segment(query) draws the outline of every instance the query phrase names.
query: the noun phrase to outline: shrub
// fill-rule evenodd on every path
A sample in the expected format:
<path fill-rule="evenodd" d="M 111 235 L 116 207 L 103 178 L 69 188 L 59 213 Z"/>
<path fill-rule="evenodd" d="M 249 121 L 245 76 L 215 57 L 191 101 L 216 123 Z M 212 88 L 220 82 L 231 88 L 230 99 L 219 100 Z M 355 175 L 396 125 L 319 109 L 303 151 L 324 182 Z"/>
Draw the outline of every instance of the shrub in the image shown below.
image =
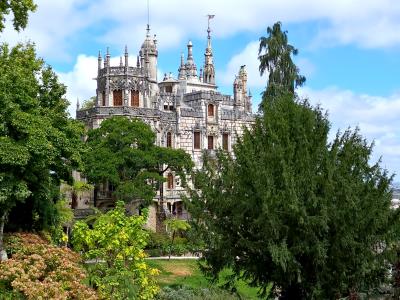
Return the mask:
<path fill-rule="evenodd" d="M 104 263 L 94 263 L 89 267 L 90 279 L 92 285 L 98 289 L 101 295 L 107 299 L 152 299 L 159 289 L 155 281 L 155 277 L 158 273 L 158 269 L 149 268 L 144 259 L 146 255 L 143 249 L 147 242 L 148 236 L 147 232 L 143 229 L 147 216 L 147 211 L 144 209 L 144 215 L 138 216 L 127 216 L 125 213 L 124 202 L 118 201 L 115 209 L 104 214 L 100 214 L 91 228 L 85 222 L 81 221 L 76 222 L 73 228 L 73 235 L 72 242 L 77 251 L 83 251 L 84 259 L 99 260 Z"/>
<path fill-rule="evenodd" d="M 184 286 L 178 286 L 174 287 L 164 287 L 156 297 L 157 300 L 225 300 L 240 299 L 239 297 L 224 290 L 216 288 L 198 288 L 196 289 Z"/>
<path fill-rule="evenodd" d="M 40 237 L 34 234 L 24 233 L 17 233 L 13 237 L 8 239 L 8 245 L 13 249 L 11 258 L 0 263 L 0 284 L 7 293 L 14 295 L 16 300 L 18 294 L 22 294 L 28 299 L 58 299 L 62 300 L 73 299 L 98 299 L 97 294 L 83 283 L 86 277 L 86 274 L 79 264 L 81 260 L 80 256 L 67 248 L 61 248 L 51 245 L 46 241 Z"/>

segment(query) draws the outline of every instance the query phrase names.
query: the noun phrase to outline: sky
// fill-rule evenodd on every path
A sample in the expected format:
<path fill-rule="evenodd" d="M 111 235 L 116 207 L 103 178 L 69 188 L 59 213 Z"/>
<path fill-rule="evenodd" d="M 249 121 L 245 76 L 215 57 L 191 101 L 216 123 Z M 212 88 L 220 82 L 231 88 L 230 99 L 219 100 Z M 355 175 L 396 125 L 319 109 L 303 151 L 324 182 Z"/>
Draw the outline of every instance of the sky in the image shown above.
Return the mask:
<path fill-rule="evenodd" d="M 198 69 L 203 65 L 206 44 L 207 14 L 216 15 L 211 21 L 213 51 L 216 70 L 216 81 L 222 93 L 232 94 L 232 83 L 241 65 L 246 65 L 248 73 L 248 85 L 253 97 L 253 110 L 256 111 L 267 82 L 267 75 L 261 76 L 258 70 L 258 50 L 259 38 L 266 35 L 267 27 L 281 20 L 283 29 L 288 32 L 289 42 L 300 51 L 294 60 L 307 79 L 306 85 L 297 92 L 315 105 L 319 104 L 328 112 L 331 123 L 331 139 L 339 131 L 358 126 L 362 135 L 370 142 L 375 144 L 371 164 L 382 158 L 381 165 L 391 173 L 400 174 L 400 75 L 400 0 L 233 0 L 229 1 L 215 0 L 192 1 L 186 0 L 149 0 L 149 21 L 152 33 L 157 35 L 159 53 L 158 62 L 160 81 L 165 73 L 171 72 L 176 77 L 181 53 L 187 54 L 187 41 L 192 40 L 195 61 Z M 136 63 L 136 56 L 145 37 L 148 13 L 146 0 L 122 0 L 116 1 L 96 0 L 36 0 L 38 10 L 31 15 L 27 29 L 19 33 L 12 30 L 11 21 L 0 36 L 0 41 L 14 44 L 19 41 L 34 41 L 39 55 L 52 66 L 62 82 L 68 86 L 67 97 L 71 103 L 70 112 L 74 117 L 77 98 L 81 102 L 95 95 L 98 50 L 104 55 L 109 46 L 113 64 L 117 64 L 127 44 L 131 64 Z M 400 175 L 396 175 L 395 181 L 400 181 Z"/>

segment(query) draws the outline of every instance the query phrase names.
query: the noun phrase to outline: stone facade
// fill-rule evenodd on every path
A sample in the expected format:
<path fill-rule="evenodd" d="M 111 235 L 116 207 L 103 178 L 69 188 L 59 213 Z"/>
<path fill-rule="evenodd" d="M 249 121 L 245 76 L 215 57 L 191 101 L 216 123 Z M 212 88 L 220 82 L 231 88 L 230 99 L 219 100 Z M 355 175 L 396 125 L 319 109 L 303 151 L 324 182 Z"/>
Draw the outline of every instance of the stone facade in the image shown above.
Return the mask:
<path fill-rule="evenodd" d="M 232 151 L 232 146 L 242 134 L 244 127 L 250 126 L 254 121 L 251 105 L 251 97 L 247 91 L 247 74 L 244 65 L 240 69 L 233 84 L 233 97 L 219 93 L 215 81 L 215 71 L 210 31 L 208 26 L 207 46 L 205 52 L 205 61 L 198 74 L 196 65 L 193 58 L 193 46 L 190 40 L 187 46 L 187 54 L 186 63 L 182 53 L 177 79 L 171 75 L 165 75 L 161 81 L 157 81 L 157 64 L 158 52 L 156 39 L 150 37 L 150 30 L 147 26 L 147 33 L 134 66 L 129 65 L 127 48 L 125 48 L 124 60 L 121 56 L 120 66 L 110 66 L 110 55 L 108 49 L 103 63 L 100 53 L 98 59 L 98 69 L 96 99 L 94 107 L 87 109 L 77 109 L 77 119 L 82 120 L 88 128 L 98 128 L 104 119 L 117 115 L 141 119 L 153 129 L 157 136 L 156 145 L 183 149 L 191 155 L 196 167 L 201 167 L 202 152 L 206 150 L 212 154 L 217 148 L 222 148 L 228 151 Z M 165 172 L 168 179 L 164 184 L 164 200 L 166 213 L 185 218 L 187 214 L 181 202 L 180 195 L 183 191 L 178 177 L 171 173 Z M 111 205 L 112 196 L 105 186 L 94 196 L 98 207 Z M 153 216 L 157 210 L 152 208 L 148 226 L 155 229 L 156 220 Z M 158 202 L 155 198 L 155 208 Z"/>

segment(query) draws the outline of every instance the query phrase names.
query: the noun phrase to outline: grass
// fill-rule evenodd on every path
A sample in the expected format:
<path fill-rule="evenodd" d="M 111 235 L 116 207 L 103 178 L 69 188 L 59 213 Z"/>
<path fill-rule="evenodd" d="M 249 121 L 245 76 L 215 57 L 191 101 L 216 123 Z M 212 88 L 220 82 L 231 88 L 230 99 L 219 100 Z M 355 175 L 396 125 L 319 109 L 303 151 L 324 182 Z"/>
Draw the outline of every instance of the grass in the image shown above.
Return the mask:
<path fill-rule="evenodd" d="M 147 259 L 147 263 L 152 267 L 159 269 L 160 273 L 157 278 L 160 285 L 162 287 L 186 286 L 194 289 L 216 287 L 207 280 L 198 267 L 197 261 L 192 259 L 166 260 L 155 260 Z M 259 299 L 257 295 L 258 288 L 249 287 L 244 281 L 239 281 L 236 287 L 241 299 Z M 222 277 L 229 275 L 229 270 L 223 271 Z M 220 279 L 219 285 L 224 282 Z"/>

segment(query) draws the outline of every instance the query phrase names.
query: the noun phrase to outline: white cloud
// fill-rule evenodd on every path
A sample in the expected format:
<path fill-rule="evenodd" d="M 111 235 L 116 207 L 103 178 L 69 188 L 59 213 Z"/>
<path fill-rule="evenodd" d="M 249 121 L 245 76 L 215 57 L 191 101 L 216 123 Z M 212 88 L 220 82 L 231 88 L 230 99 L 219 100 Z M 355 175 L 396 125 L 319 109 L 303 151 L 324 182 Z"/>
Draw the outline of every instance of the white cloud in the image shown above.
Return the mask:
<path fill-rule="evenodd" d="M 246 46 L 241 52 L 233 56 L 227 64 L 225 69 L 221 71 L 217 71 L 217 79 L 218 83 L 225 85 L 232 85 L 236 75 L 237 75 L 241 65 L 246 65 L 246 69 L 248 73 L 248 86 L 251 88 L 265 87 L 267 80 L 267 75 L 260 76 L 259 68 L 258 53 L 259 41 L 253 41 Z"/>
<path fill-rule="evenodd" d="M 277 0 L 273 1 L 257 0 L 239 0 L 229 3 L 222 1 L 207 0 L 199 1 L 172 0 L 168 1 L 150 1 L 150 12 L 152 31 L 158 35 L 160 49 L 175 47 L 192 37 L 205 37 L 206 15 L 211 13 L 217 15 L 212 21 L 213 35 L 218 38 L 231 36 L 241 32 L 265 32 L 266 27 L 280 19 L 285 25 L 309 21 L 319 21 L 319 28 L 314 42 L 317 46 L 354 43 L 362 47 L 387 47 L 400 45 L 400 2 L 396 0 L 339 0 L 335 1 L 327 0 Z M 57 60 L 71 60 L 68 54 L 74 43 L 85 43 L 87 38 L 79 35 L 89 29 L 93 39 L 115 46 L 127 44 L 137 46 L 143 40 L 147 21 L 146 1 L 121 0 L 117 3 L 103 0 L 36 0 L 39 9 L 31 15 L 27 30 L 17 35 L 9 25 L 0 38 L 11 42 L 18 40 L 31 40 L 36 41 L 40 55 Z"/>
<path fill-rule="evenodd" d="M 360 129 L 361 134 L 365 136 L 369 142 L 375 141 L 375 146 L 373 156 L 375 162 L 382 156 L 382 160 L 383 166 L 392 172 L 400 173 L 400 133 L 398 124 L 400 112 L 400 94 L 395 94 L 388 97 L 382 97 L 363 94 L 357 94 L 347 90 L 342 90 L 332 87 L 321 90 L 313 90 L 309 88 L 303 88 L 298 92 L 301 96 L 306 97 L 314 104 L 321 104 L 322 108 L 328 111 L 330 121 L 332 122 L 331 137 L 335 135 L 338 130 L 345 131 L 349 126 L 354 129 L 357 125 Z"/>

